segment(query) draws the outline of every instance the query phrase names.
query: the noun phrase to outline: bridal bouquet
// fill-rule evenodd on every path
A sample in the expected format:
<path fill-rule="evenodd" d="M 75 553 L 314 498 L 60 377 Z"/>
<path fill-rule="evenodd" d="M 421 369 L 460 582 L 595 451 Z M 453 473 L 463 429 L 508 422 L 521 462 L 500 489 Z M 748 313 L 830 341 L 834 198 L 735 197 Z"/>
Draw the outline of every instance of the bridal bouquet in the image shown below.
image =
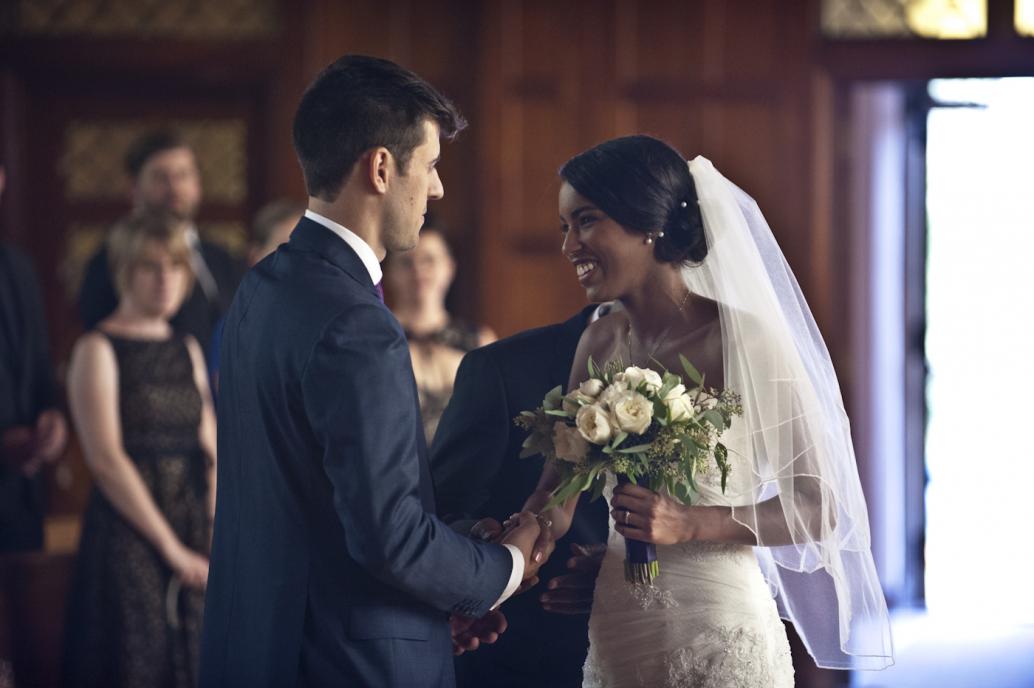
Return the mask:
<path fill-rule="evenodd" d="M 530 432 L 523 444 L 521 458 L 539 454 L 556 467 L 562 478 L 546 508 L 561 504 L 582 491 L 592 490 L 594 500 L 603 493 L 607 472 L 614 473 L 619 482 L 633 482 L 658 492 L 662 488 L 687 505 L 697 490 L 696 475 L 713 460 L 720 472 L 723 492 L 729 475 L 728 450 L 719 439 L 742 409 L 738 393 L 705 387 L 703 377 L 683 355 L 679 357 L 691 387 L 677 374 L 636 367 L 626 367 L 618 360 L 599 366 L 589 358 L 589 379 L 565 396 L 560 385 L 549 392 L 538 409 L 522 412 L 514 422 Z M 655 544 L 628 539 L 626 545 L 625 579 L 634 583 L 651 583 L 659 573 Z"/>

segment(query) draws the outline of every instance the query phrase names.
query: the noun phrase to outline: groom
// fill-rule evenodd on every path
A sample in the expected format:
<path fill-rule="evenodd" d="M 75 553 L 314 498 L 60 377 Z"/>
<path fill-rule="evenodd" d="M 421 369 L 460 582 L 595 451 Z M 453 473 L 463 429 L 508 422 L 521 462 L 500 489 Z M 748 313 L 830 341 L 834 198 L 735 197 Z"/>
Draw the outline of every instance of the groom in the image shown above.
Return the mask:
<path fill-rule="evenodd" d="M 227 315 L 221 354 L 217 509 L 202 645 L 200 684 L 208 688 L 240 686 L 392 686 L 445 688 L 453 684 L 452 646 L 472 647 L 478 634 L 490 642 L 503 623 L 470 623 L 500 603 L 538 568 L 530 556 L 540 528 L 528 514 L 502 545 L 474 542 L 437 520 L 408 349 L 403 332 L 380 298 L 381 261 L 387 252 L 413 248 L 429 202 L 444 195 L 436 168 L 441 138 L 451 139 L 466 124 L 451 103 L 418 76 L 384 60 L 347 55 L 325 69 L 304 94 L 294 121 L 294 142 L 309 195 L 309 207 L 287 243 L 247 274 Z"/>

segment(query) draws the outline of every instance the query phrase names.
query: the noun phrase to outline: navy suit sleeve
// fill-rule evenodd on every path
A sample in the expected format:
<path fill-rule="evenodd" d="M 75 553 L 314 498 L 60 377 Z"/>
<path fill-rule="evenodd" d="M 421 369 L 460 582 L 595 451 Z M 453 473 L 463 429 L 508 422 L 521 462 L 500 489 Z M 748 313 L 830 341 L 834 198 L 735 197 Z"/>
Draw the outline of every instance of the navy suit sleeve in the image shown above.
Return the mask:
<path fill-rule="evenodd" d="M 323 467 L 334 489 L 334 506 L 345 532 L 348 554 L 371 574 L 439 609 L 481 617 L 502 593 L 512 570 L 512 555 L 502 546 L 479 543 L 458 534 L 425 510 L 419 494 L 420 467 L 416 392 L 406 340 L 397 322 L 380 303 L 356 305 L 334 320 L 325 330 L 313 350 L 302 379 L 305 412 L 323 452 Z"/>
<path fill-rule="evenodd" d="M 431 468 L 434 480 L 439 513 L 448 521 L 477 518 L 483 513 L 506 457 L 512 421 L 502 376 L 495 360 L 488 349 L 476 349 L 465 355 L 458 370 L 451 399 L 438 425 L 431 452 Z"/>

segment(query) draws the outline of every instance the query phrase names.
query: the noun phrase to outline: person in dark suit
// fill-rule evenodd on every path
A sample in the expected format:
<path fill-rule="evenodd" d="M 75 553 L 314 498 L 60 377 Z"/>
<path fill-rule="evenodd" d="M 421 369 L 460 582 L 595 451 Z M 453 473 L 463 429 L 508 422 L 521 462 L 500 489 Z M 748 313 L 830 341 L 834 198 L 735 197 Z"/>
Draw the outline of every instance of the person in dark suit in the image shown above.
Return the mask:
<path fill-rule="evenodd" d="M 0 554 L 39 550 L 44 546 L 43 516 L 44 512 L 43 486 L 37 475 L 42 466 L 57 459 L 64 450 L 67 438 L 67 426 L 63 414 L 58 408 L 56 388 L 50 357 L 42 295 L 36 273 L 29 258 L 13 246 L 0 242 Z M 0 197 L 4 190 L 6 179 L 4 166 L 0 163 Z"/>
<path fill-rule="evenodd" d="M 521 411 L 536 408 L 550 388 L 566 384 L 577 344 L 585 327 L 598 308 L 594 304 L 562 323 L 527 331 L 467 353 L 460 364 L 451 401 L 444 412 L 432 445 L 431 464 L 440 513 L 447 520 L 459 523 L 483 516 L 499 522 L 519 510 L 536 487 L 542 470 L 542 457 L 518 458 L 527 433 L 511 422 Z M 533 686 L 545 688 L 582 686 L 582 666 L 588 649 L 586 604 L 575 614 L 548 613 L 539 596 L 552 594 L 544 583 L 507 602 L 504 608 L 510 626 L 496 645 L 457 658 L 457 683 L 464 688 L 491 686 L 501 688 Z M 575 544 L 585 545 L 607 541 L 607 509 L 604 499 L 591 504 L 584 494 L 569 532 L 556 545 L 565 553 Z M 563 556 L 546 562 L 539 573 L 544 581 L 573 574 L 567 573 Z M 592 575 L 581 586 L 583 594 L 591 595 Z"/>
<path fill-rule="evenodd" d="M 172 131 L 158 130 L 147 133 L 132 144 L 125 158 L 126 171 L 131 181 L 131 198 L 135 211 L 152 210 L 166 211 L 189 222 L 188 239 L 191 249 L 191 267 L 196 276 L 194 287 L 170 322 L 175 331 L 192 335 L 206 351 L 214 326 L 227 309 L 244 271 L 243 265 L 222 248 L 199 237 L 195 223 L 202 196 L 201 179 L 194 152 L 184 140 Z M 105 244 L 87 263 L 78 299 L 79 314 L 85 330 L 91 330 L 115 311 L 119 301 L 112 278 Z"/>
<path fill-rule="evenodd" d="M 309 208 L 286 244 L 253 268 L 243 281 L 226 318 L 221 359 L 221 396 L 218 408 L 218 495 L 202 644 L 200 683 L 202 687 L 263 686 L 382 686 L 447 688 L 455 683 L 451 652 L 492 640 L 503 626 L 496 612 L 474 623 L 513 592 L 549 553 L 548 543 L 536 543 L 541 529 L 533 515 L 522 514 L 501 545 L 480 542 L 458 533 L 437 518 L 408 347 L 401 327 L 384 304 L 378 289 L 384 255 L 414 246 L 429 202 L 444 195 L 436 169 L 441 137 L 452 138 L 465 124 L 452 104 L 419 77 L 388 61 L 346 55 L 322 71 L 304 94 L 294 120 L 294 141 L 309 195 Z"/>

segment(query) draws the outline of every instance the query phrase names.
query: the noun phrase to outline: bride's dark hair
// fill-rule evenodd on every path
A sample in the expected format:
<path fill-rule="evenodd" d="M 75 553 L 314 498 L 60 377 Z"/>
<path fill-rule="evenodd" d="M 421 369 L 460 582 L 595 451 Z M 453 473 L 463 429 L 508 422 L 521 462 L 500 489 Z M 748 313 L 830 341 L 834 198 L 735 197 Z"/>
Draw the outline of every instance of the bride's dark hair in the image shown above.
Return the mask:
<path fill-rule="evenodd" d="M 673 148 L 661 140 L 646 135 L 636 135 L 609 140 L 571 158 L 559 170 L 560 177 L 610 217 L 629 231 L 645 235 L 663 232 L 665 236 L 654 239 L 655 256 L 659 261 L 675 263 L 699 263 L 707 256 L 707 246 L 695 187 L 685 159 Z"/>

